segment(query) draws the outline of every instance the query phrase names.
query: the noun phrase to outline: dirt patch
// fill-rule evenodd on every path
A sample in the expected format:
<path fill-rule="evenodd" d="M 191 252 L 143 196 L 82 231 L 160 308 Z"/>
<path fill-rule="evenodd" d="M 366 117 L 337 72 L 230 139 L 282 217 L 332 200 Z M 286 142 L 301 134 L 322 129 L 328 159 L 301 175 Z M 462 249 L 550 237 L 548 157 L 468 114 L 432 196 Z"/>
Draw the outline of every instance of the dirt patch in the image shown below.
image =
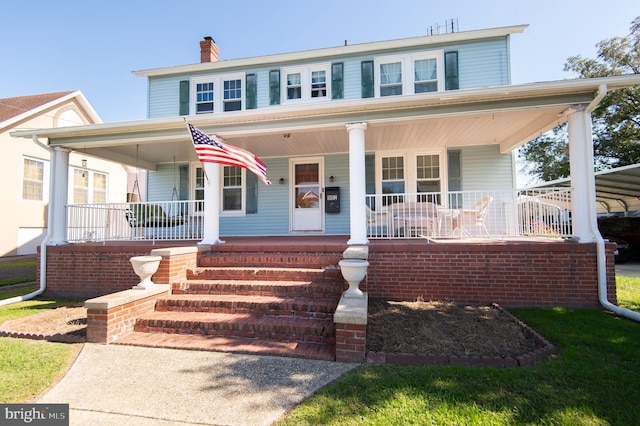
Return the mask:
<path fill-rule="evenodd" d="M 471 306 L 445 302 L 392 302 L 370 297 L 367 330 L 367 352 L 418 354 L 443 354 L 461 357 L 517 357 L 539 349 L 542 345 L 526 333 L 522 325 L 517 323 L 512 316 L 502 310 L 492 306 Z"/>
<path fill-rule="evenodd" d="M 60 307 L 22 318 L 7 321 L 0 325 L 0 335 L 16 337 L 24 337 L 54 341 L 69 342 L 81 342 L 86 340 L 87 313 L 87 309 L 79 305 L 75 306 Z"/>

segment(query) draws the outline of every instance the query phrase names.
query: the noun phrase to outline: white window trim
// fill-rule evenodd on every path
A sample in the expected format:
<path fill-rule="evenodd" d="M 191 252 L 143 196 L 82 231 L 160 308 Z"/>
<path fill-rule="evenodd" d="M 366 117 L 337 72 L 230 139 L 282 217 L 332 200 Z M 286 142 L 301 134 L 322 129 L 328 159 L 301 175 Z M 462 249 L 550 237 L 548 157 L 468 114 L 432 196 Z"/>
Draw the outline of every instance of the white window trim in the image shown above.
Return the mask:
<path fill-rule="evenodd" d="M 246 73 L 241 73 L 225 74 L 221 75 L 201 77 L 195 77 L 191 79 L 190 88 L 190 115 L 196 115 L 197 93 L 197 84 L 206 83 L 214 83 L 214 105 L 213 112 L 209 113 L 201 113 L 197 115 L 216 114 L 225 113 L 224 109 L 224 91 L 223 82 L 229 80 L 241 80 L 241 111 L 246 109 Z M 227 111 L 230 113 L 237 112 L 235 111 Z"/>
<path fill-rule="evenodd" d="M 50 192 L 49 183 L 49 161 L 38 158 L 26 156 L 21 157 L 21 164 L 20 171 L 21 169 L 20 185 L 19 189 L 20 193 L 20 200 L 29 203 L 49 203 L 49 190 Z M 25 160 L 29 160 L 41 163 L 43 164 L 43 177 L 42 200 L 36 200 L 28 199 L 24 198 L 23 188 L 24 186 L 24 166 Z"/>
<path fill-rule="evenodd" d="M 404 55 L 396 55 L 382 56 L 374 58 L 374 86 L 375 90 L 374 94 L 376 98 L 381 97 L 380 92 L 380 65 L 390 63 L 400 62 L 402 69 L 402 95 L 406 95 L 415 94 L 415 60 L 436 59 L 437 69 L 437 85 L 438 87 L 436 92 L 426 92 L 431 93 L 441 92 L 445 90 L 444 57 L 444 50 L 433 50 L 435 51 L 417 53 Z"/>
<path fill-rule="evenodd" d="M 288 67 L 284 67 L 280 69 L 281 77 L 280 81 L 281 87 L 281 104 L 291 104 L 311 102 L 322 102 L 331 100 L 331 84 L 332 80 L 331 71 L 331 63 L 321 63 L 302 66 Z M 311 89 L 312 83 L 311 76 L 313 71 L 325 71 L 326 79 L 326 96 L 317 98 L 311 97 Z M 301 73 L 301 99 L 288 99 L 287 94 L 287 75 L 293 73 Z"/>
<path fill-rule="evenodd" d="M 389 157 L 404 157 L 404 172 L 405 192 L 412 194 L 417 193 L 417 157 L 421 155 L 438 155 L 440 175 L 440 192 L 444 193 L 448 187 L 446 160 L 446 149 L 441 150 L 425 151 L 377 151 L 375 155 L 375 182 L 376 194 L 382 194 L 382 159 Z"/>
<path fill-rule="evenodd" d="M 221 198 L 220 203 L 220 216 L 229 217 L 233 217 L 246 216 L 246 174 L 247 170 L 240 167 L 242 184 L 241 185 L 241 210 L 224 210 L 223 190 L 224 188 L 224 167 L 231 167 L 220 164 L 220 194 Z"/>

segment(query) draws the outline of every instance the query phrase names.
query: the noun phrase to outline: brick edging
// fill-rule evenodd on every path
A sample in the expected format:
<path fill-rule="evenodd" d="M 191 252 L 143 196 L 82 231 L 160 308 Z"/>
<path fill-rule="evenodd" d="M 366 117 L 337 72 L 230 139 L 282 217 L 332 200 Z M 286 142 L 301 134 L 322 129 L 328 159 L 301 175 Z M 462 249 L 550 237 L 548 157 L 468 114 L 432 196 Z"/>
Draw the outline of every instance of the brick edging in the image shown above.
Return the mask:
<path fill-rule="evenodd" d="M 540 347 L 532 351 L 516 357 L 463 356 L 459 356 L 443 354 L 416 354 L 375 352 L 371 351 L 367 352 L 365 362 L 369 364 L 427 365 L 457 365 L 479 367 L 488 367 L 505 368 L 530 366 L 536 363 L 547 359 L 556 353 L 556 348 L 548 340 L 517 318 L 494 302 L 491 307 L 499 310 L 508 316 L 508 318 L 522 328 L 526 335 L 534 340 Z"/>
<path fill-rule="evenodd" d="M 44 340 L 52 342 L 63 343 L 86 343 L 86 336 L 74 335 L 57 333 L 53 334 L 32 333 L 26 332 L 0 331 L 0 337 L 22 338 L 34 340 Z"/>

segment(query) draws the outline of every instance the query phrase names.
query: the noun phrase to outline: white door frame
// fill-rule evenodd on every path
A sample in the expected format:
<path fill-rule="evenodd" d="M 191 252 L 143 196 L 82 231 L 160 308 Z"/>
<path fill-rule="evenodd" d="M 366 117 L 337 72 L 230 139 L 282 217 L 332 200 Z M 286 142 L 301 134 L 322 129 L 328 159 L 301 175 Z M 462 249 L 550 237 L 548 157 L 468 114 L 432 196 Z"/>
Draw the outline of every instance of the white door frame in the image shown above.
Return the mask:
<path fill-rule="evenodd" d="M 289 185 L 290 227 L 290 233 L 305 233 L 312 232 L 323 233 L 325 230 L 324 197 L 324 156 L 318 156 L 316 157 L 298 157 L 289 159 L 289 172 L 290 180 Z M 296 208 L 296 195 L 295 166 L 299 164 L 308 164 L 310 163 L 318 163 L 318 183 L 317 187 L 319 200 L 317 209 L 304 209 Z"/>

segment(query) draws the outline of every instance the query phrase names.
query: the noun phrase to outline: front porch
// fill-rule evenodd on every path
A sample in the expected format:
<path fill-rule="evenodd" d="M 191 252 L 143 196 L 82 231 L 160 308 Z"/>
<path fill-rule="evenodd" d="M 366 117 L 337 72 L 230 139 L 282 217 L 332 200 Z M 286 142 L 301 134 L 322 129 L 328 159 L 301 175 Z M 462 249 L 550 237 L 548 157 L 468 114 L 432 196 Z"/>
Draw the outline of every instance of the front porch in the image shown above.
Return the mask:
<path fill-rule="evenodd" d="M 336 333 L 361 336 L 360 345 L 366 344 L 366 325 L 342 327 L 332 321 L 341 292 L 346 288 L 337 264 L 348 245 L 346 236 L 228 237 L 223 245 L 196 245 L 195 241 L 82 243 L 47 247 L 47 291 L 51 296 L 89 298 L 130 290 L 139 280 L 129 264 L 129 257 L 153 253 L 163 256 L 154 280 L 158 284 L 166 284 L 168 289 L 144 300 L 141 304 L 126 302 L 110 311 L 89 313 L 88 337 L 94 341 L 196 349 L 268 353 L 280 355 L 336 359 Z M 599 307 L 596 244 L 545 238 L 493 238 L 444 240 L 418 239 L 372 240 L 368 247 L 369 270 L 360 288 L 370 296 L 396 300 L 445 300 L 463 304 L 499 304 L 505 307 L 514 306 L 550 307 L 554 306 Z M 615 300 L 614 244 L 607 244 L 607 275 L 610 300 Z M 116 329 L 105 326 L 107 320 L 118 321 Z M 361 360 L 361 350 L 345 359 Z M 152 314 L 166 304 L 179 306 Z M 345 361 L 344 351 L 338 358 Z"/>

